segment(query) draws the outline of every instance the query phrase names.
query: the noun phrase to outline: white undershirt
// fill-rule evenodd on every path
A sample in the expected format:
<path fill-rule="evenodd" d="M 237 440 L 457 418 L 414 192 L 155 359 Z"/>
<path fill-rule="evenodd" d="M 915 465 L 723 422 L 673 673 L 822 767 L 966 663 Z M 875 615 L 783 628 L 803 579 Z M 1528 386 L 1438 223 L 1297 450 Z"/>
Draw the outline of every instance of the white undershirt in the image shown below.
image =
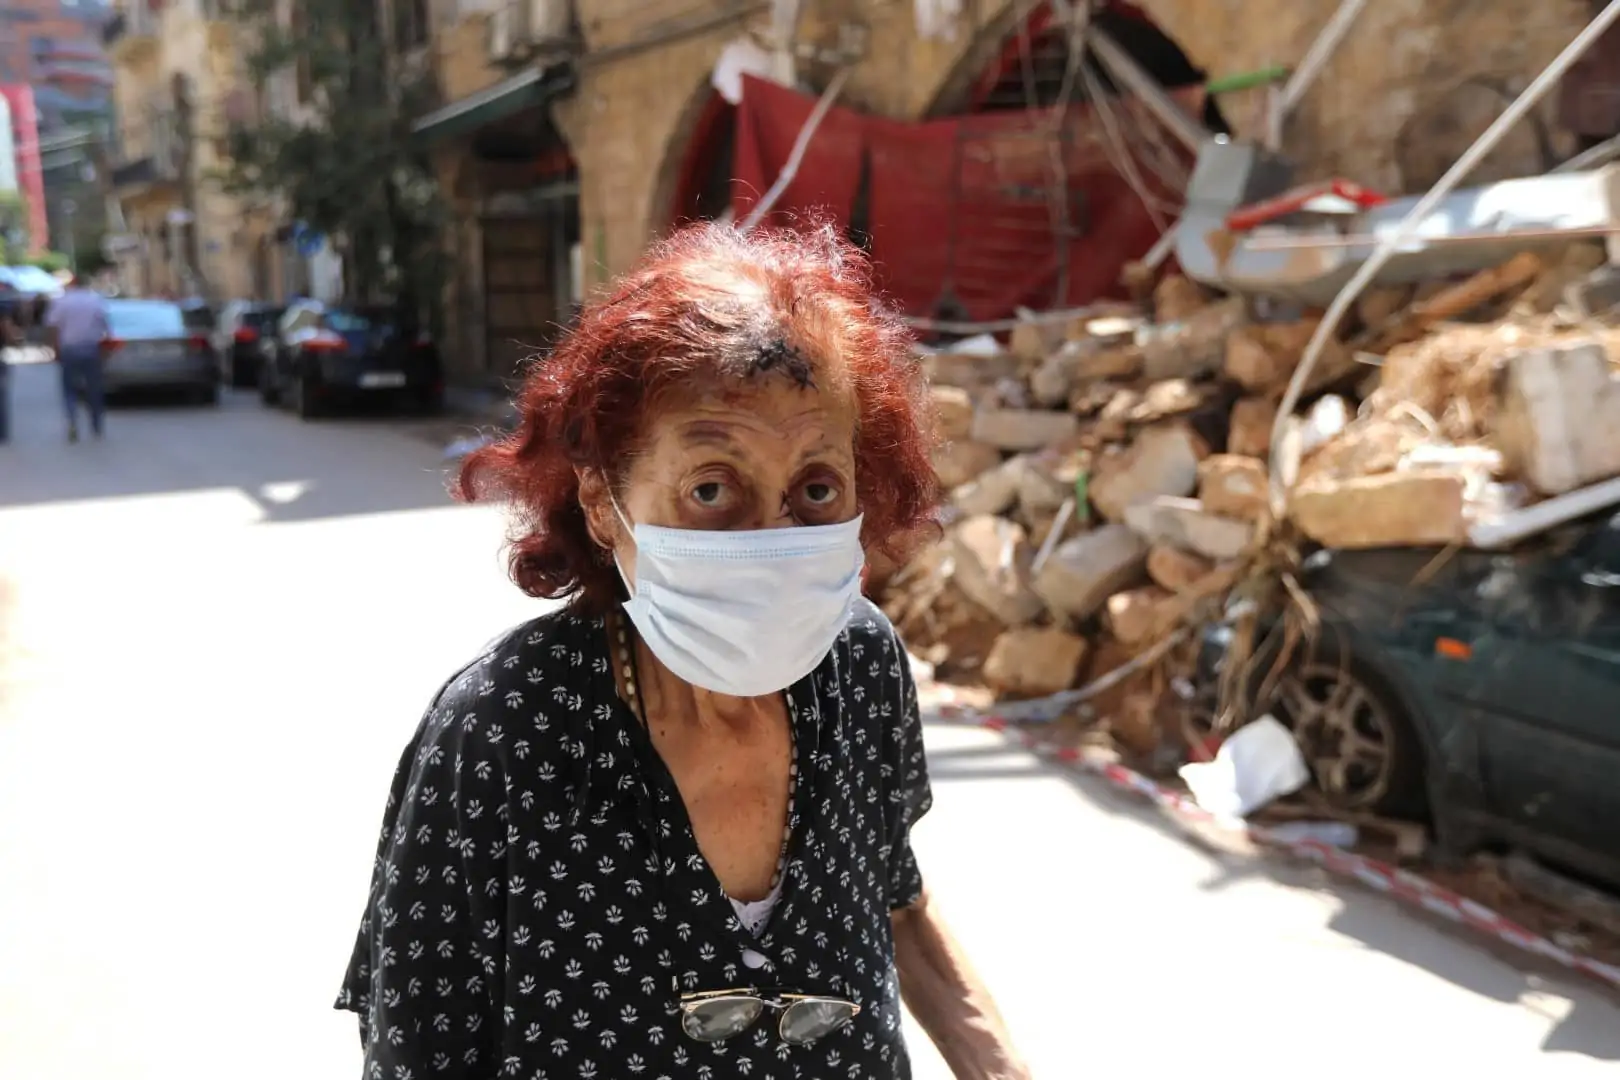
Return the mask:
<path fill-rule="evenodd" d="M 767 923 L 782 894 L 783 883 L 779 880 L 766 897 L 754 902 L 744 902 L 728 897 L 740 921 L 753 936 L 758 937 Z"/>

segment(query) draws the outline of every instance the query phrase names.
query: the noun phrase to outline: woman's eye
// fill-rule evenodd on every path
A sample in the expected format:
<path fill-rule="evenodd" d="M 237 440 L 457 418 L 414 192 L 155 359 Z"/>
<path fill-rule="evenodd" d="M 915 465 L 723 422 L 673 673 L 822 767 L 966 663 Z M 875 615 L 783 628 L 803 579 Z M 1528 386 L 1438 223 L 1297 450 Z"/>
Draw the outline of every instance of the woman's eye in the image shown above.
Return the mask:
<path fill-rule="evenodd" d="M 812 482 L 804 486 L 804 494 L 808 502 L 814 505 L 823 506 L 835 501 L 839 493 L 837 488 L 831 484 L 820 482 Z"/>
<path fill-rule="evenodd" d="M 692 494 L 695 501 L 704 506 L 711 507 L 718 505 L 723 499 L 725 492 L 724 485 L 718 482 L 706 482 L 693 487 Z"/>

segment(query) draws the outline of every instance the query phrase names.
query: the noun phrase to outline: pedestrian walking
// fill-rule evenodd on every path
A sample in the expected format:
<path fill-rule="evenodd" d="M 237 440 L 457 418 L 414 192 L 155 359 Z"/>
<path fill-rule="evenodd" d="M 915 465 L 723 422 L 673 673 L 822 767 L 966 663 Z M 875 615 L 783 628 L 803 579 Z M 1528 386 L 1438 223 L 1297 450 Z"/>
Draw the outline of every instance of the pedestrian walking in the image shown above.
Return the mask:
<path fill-rule="evenodd" d="M 463 496 L 509 501 L 521 526 L 510 568 L 523 591 L 567 604 L 502 636 L 441 689 L 400 761 L 386 809 L 369 902 L 337 1006 L 359 1013 L 367 1076 L 789 1076 L 909 1080 L 900 993 L 959 1078 L 1027 1080 L 1000 1016 L 928 898 L 909 833 L 931 804 L 916 689 L 896 631 L 859 587 L 867 548 L 899 557 L 933 530 L 939 484 L 929 457 L 927 398 L 906 325 L 871 296 L 866 259 L 830 228 L 809 235 L 708 223 L 674 234 L 602 301 L 589 306 L 522 390 L 520 430 L 468 457 L 460 480 Z"/>
<path fill-rule="evenodd" d="M 49 345 L 54 351 L 61 377 L 62 396 L 68 424 L 67 437 L 71 443 L 79 439 L 78 413 L 81 403 L 88 414 L 93 433 L 98 439 L 104 434 L 104 402 L 101 346 L 108 333 L 108 316 L 105 298 L 73 277 L 63 293 L 47 310 L 44 320 Z"/>

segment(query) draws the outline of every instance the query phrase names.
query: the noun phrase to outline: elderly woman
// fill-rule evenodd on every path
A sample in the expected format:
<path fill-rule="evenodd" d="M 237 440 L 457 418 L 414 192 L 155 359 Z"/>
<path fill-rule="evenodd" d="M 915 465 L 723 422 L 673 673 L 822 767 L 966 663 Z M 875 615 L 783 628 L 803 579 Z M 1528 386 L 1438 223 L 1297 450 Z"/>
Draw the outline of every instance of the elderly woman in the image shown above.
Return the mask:
<path fill-rule="evenodd" d="M 908 836 L 931 802 L 915 687 L 894 629 L 860 593 L 867 550 L 895 556 L 930 527 L 936 499 L 924 388 L 903 324 L 873 301 L 864 260 L 831 232 L 743 234 L 723 225 L 680 232 L 594 306 L 527 379 L 519 431 L 465 463 L 462 494 L 508 501 L 518 517 L 511 574 L 527 594 L 567 604 L 503 636 L 444 685 L 399 764 L 385 816 L 368 906 L 338 1004 L 359 1014 L 368 1078 L 511 1077 L 533 1080 L 722 1077 L 890 1080 L 911 1075 L 901 1031 L 901 996 L 959 1078 L 1024 1078 L 992 1003 L 930 905 Z"/>

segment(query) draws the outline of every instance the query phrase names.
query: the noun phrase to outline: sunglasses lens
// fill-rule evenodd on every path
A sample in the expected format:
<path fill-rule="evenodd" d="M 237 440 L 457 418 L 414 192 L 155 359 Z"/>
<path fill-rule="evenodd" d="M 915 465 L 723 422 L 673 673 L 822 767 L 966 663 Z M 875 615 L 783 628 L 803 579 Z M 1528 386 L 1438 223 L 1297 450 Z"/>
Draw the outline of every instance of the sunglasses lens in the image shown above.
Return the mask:
<path fill-rule="evenodd" d="M 796 1002 L 784 1011 L 780 1024 L 780 1034 L 784 1041 L 799 1045 L 810 1043 L 836 1030 L 850 1021 L 857 1009 L 849 1002 L 826 999 L 812 999 Z"/>
<path fill-rule="evenodd" d="M 682 1009 L 682 1026 L 686 1035 L 696 1040 L 707 1042 L 719 1042 L 730 1038 L 749 1028 L 758 1018 L 764 1006 L 758 999 L 743 997 L 710 999 L 686 1004 Z"/>

